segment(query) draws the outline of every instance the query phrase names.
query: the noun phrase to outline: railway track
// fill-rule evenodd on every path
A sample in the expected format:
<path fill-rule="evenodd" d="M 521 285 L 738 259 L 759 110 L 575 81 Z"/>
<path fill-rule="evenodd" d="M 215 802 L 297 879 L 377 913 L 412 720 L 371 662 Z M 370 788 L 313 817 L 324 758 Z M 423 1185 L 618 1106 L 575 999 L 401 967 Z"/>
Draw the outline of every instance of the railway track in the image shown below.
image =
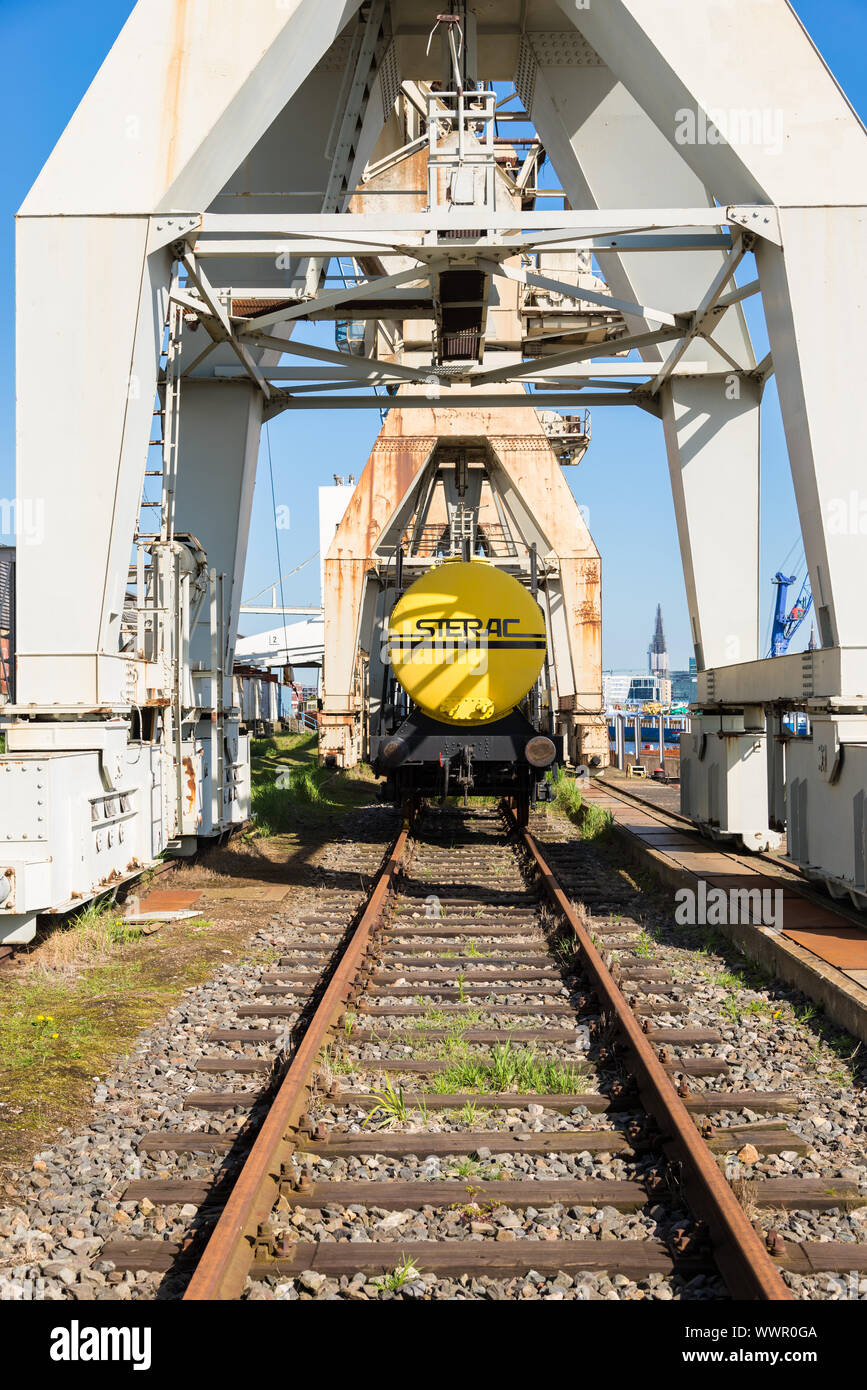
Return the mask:
<path fill-rule="evenodd" d="M 783 1269 L 806 1273 L 864 1268 L 864 1244 L 764 1240 L 752 1225 L 757 1210 L 821 1210 L 865 1203 L 856 1186 L 816 1179 L 763 1179 L 749 1184 L 749 1214 L 721 1170 L 722 1155 L 747 1142 L 772 1154 L 805 1147 L 784 1119 L 799 1104 L 792 1090 L 763 1093 L 725 1085 L 730 1064 L 709 1054 L 720 1034 L 690 1025 L 690 991 L 645 950 L 635 953 L 642 930 L 610 875 L 588 873 L 571 885 L 569 851 L 518 829 L 507 811 L 426 812 L 413 831 L 403 829 L 348 937 L 339 913 L 298 919 L 290 953 L 263 974 L 249 1003 L 237 1007 L 237 1026 L 213 1031 L 214 1055 L 200 1059 L 200 1070 L 231 1088 L 188 1095 L 186 1106 L 229 1110 L 251 1094 L 234 1089 L 239 1078 L 267 1075 L 257 1109 L 236 1137 L 153 1131 L 140 1146 L 158 1161 L 210 1149 L 218 1156 L 212 1180 L 146 1177 L 127 1186 L 122 1201 L 198 1209 L 198 1230 L 184 1246 L 165 1241 L 110 1241 L 99 1254 L 120 1270 L 171 1269 L 191 1301 L 255 1296 L 256 1283 L 298 1280 L 312 1290 L 331 1279 L 352 1293 L 451 1278 L 482 1290 L 494 1281 L 574 1280 L 603 1273 L 626 1284 L 662 1280 L 681 1296 L 787 1300 Z M 710 1076 L 721 1088 L 692 1090 Z"/>

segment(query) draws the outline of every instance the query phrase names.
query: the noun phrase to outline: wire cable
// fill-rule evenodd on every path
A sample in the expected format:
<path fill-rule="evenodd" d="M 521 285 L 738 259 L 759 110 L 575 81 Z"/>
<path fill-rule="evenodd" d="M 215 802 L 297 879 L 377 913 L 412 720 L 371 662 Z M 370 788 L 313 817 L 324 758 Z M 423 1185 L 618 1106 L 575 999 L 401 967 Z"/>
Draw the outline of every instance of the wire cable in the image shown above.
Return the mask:
<path fill-rule="evenodd" d="M 270 421 L 266 420 L 265 429 L 269 468 L 276 551 L 281 603 L 281 608 L 285 609 L 285 601 L 283 587 L 283 578 L 279 537 L 279 529 L 277 525 L 277 512 L 273 465 L 270 437 Z M 283 618 L 284 652 L 285 664 L 289 665 L 289 652 L 286 625 L 286 616 L 284 610 Z"/>

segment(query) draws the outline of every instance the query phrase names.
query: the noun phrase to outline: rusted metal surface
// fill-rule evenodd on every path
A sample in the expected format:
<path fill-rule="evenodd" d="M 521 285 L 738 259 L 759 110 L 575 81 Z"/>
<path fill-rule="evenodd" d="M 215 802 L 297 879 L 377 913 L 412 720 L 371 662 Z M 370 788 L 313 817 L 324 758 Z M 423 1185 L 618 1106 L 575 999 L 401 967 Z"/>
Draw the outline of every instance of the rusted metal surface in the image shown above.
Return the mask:
<path fill-rule="evenodd" d="M 695 1215 L 706 1222 L 714 1245 L 715 1260 L 733 1296 L 749 1300 L 788 1301 L 792 1298 L 769 1254 L 700 1135 L 636 1017 L 592 941 L 584 923 L 545 860 L 533 835 L 526 829 L 518 831 L 538 871 L 547 896 L 569 924 L 579 944 L 583 965 L 591 978 L 602 1008 L 614 1021 L 631 1054 L 631 1067 L 636 1077 L 643 1102 L 669 1141 L 666 1146 L 682 1163 L 682 1181 Z"/>
<path fill-rule="evenodd" d="M 560 732 L 570 735 L 570 754 L 576 762 L 596 752 L 604 763 L 608 756 L 607 727 L 601 717 L 601 560 L 583 516 L 564 477 L 559 460 L 532 405 L 456 409 L 435 405 L 408 413 L 400 409 L 401 398 L 417 389 L 401 387 L 378 437 L 324 561 L 325 716 L 350 713 L 360 718 L 360 701 L 351 699 L 366 578 L 391 518 L 439 441 L 453 439 L 481 445 L 506 477 L 544 539 L 542 550 L 557 557 L 559 573 L 552 585 L 563 616 L 553 627 L 555 695 L 574 697 L 573 711 L 562 715 Z M 496 524 L 494 512 L 486 524 Z"/>
<path fill-rule="evenodd" d="M 377 439 L 325 559 L 323 569 L 325 689 L 323 728 L 331 726 L 331 716 L 360 717 L 362 702 L 356 691 L 357 638 L 367 571 L 374 565 L 374 550 L 395 509 L 428 458 L 437 441 L 435 435 L 403 432 L 403 413 L 392 408 Z M 343 766 L 354 761 L 351 732 L 343 744 Z M 340 755 L 340 746 L 332 749 Z"/>
<path fill-rule="evenodd" d="M 166 888 L 152 890 L 144 898 L 139 901 L 137 911 L 150 913 L 181 911 L 192 908 L 200 899 L 203 893 L 198 889 L 190 890 Z"/>
<path fill-rule="evenodd" d="M 185 1301 L 229 1300 L 240 1296 L 253 1257 L 259 1224 L 267 1217 L 276 1199 L 281 1169 L 295 1143 L 290 1132 L 307 1103 L 311 1074 L 322 1046 L 346 1004 L 367 951 L 372 930 L 378 923 L 406 848 L 409 831 L 406 825 L 399 835 L 362 916 L 279 1087 L 273 1103 L 210 1238 L 184 1296 Z"/>

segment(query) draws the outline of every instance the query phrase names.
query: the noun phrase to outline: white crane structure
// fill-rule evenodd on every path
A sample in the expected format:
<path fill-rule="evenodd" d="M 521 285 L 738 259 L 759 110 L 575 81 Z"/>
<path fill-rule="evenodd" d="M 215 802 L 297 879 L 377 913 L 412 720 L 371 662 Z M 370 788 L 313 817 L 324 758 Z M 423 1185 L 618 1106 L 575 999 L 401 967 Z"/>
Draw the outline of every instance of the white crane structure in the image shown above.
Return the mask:
<path fill-rule="evenodd" d="M 431 386 L 441 408 L 636 406 L 658 417 L 664 430 L 698 673 L 698 700 L 683 748 L 683 808 L 697 823 L 756 848 L 775 845 L 785 824 L 790 855 L 807 872 L 861 902 L 867 894 L 867 620 L 860 584 L 867 570 L 867 527 L 861 521 L 867 405 L 859 364 L 867 331 L 867 134 L 787 0 L 461 0 L 444 19 L 422 0 L 140 0 L 20 209 L 17 221 L 17 494 L 43 502 L 44 537 L 18 551 L 16 704 L 5 709 L 6 752 L 0 759 L 0 940 L 28 940 L 38 912 L 63 910 L 109 888 L 165 852 L 188 853 L 200 839 L 222 835 L 249 813 L 248 755 L 230 682 L 261 425 L 280 411 L 384 406 L 369 387 Z M 760 400 L 775 373 L 818 625 L 817 650 L 765 661 L 759 649 Z M 534 345 L 486 333 L 489 313 L 517 278 L 520 286 L 618 317 L 617 327 L 580 346 L 555 333 Z M 511 82 L 557 175 L 567 210 L 553 210 L 536 180 L 539 146 L 514 166 L 523 207 L 497 206 L 496 82 Z M 370 172 L 425 148 L 432 172 L 424 212 L 351 211 L 352 195 Z M 374 323 L 351 353 L 293 338 L 298 322 Z M 771 351 L 757 363 L 743 315 L 746 298 L 761 299 Z M 389 340 L 390 322 L 428 321 L 428 341 L 411 346 Z M 779 717 L 792 708 L 809 713 L 811 737 L 784 741 Z M 552 251 L 562 267 L 594 264 L 604 287 L 550 270 Z M 456 271 L 474 272 L 478 288 L 468 302 L 455 297 Z M 422 390 L 401 395 L 402 409 L 431 404 Z M 328 269 L 341 260 L 355 271 L 338 279 Z M 399 96 L 417 117 L 398 121 Z"/>

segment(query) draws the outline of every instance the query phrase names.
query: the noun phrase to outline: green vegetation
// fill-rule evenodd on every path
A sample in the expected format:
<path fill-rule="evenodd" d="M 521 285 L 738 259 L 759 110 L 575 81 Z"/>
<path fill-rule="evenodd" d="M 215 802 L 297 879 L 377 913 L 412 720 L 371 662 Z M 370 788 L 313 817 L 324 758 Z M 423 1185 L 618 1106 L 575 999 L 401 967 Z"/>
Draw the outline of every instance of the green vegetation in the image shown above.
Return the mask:
<path fill-rule="evenodd" d="M 318 764 L 316 735 L 280 733 L 271 737 L 252 740 L 251 746 L 251 793 L 253 824 L 252 834 L 256 836 L 273 836 L 302 831 L 327 829 L 345 812 L 369 800 L 371 793 L 371 774 L 366 767 L 360 766 L 347 771 L 324 768 Z"/>
<path fill-rule="evenodd" d="M 388 1128 L 396 1122 L 406 1122 L 409 1117 L 409 1111 L 405 1101 L 402 1084 L 395 1088 L 386 1072 L 384 1089 L 380 1091 L 372 1091 L 371 1097 L 376 1103 L 368 1113 L 363 1123 L 363 1128 L 374 1122 L 377 1129 Z"/>
<path fill-rule="evenodd" d="M 655 953 L 657 949 L 657 944 L 653 937 L 643 928 L 641 928 L 636 941 L 629 947 L 632 954 L 645 958 L 652 957 Z"/>
<path fill-rule="evenodd" d="M 582 839 L 589 840 L 599 840 L 607 836 L 613 824 L 613 818 L 609 812 L 591 800 L 585 800 L 582 795 L 580 782 L 568 776 L 564 768 L 559 766 L 555 776 L 548 775 L 548 780 L 553 781 L 555 787 L 556 805 L 559 811 L 579 827 Z"/>
<path fill-rule="evenodd" d="M 579 781 L 569 777 L 563 767 L 558 767 L 555 775 L 548 774 L 547 780 L 554 782 L 557 807 L 572 820 L 576 823 L 580 822 L 583 803 Z"/>
<path fill-rule="evenodd" d="M 404 1255 L 399 1265 L 392 1271 L 371 1281 L 373 1285 L 382 1291 L 395 1293 L 400 1291 L 405 1284 L 418 1280 L 421 1272 L 412 1262 L 408 1256 Z"/>
<path fill-rule="evenodd" d="M 122 920 L 116 907 L 91 905 L 38 940 L 29 952 L 0 981 L 0 1165 L 17 1166 L 42 1143 L 50 1142 L 59 1127 L 84 1122 L 92 1111 L 93 1080 L 103 1078 L 128 1052 L 138 1033 L 165 1015 L 190 986 L 201 983 L 246 945 L 250 924 L 236 923 L 222 927 L 196 918 L 165 923 L 156 932 Z"/>
<path fill-rule="evenodd" d="M 458 1055 L 434 1078 L 433 1089 L 440 1094 L 471 1092 L 549 1093 L 576 1093 L 587 1079 L 583 1068 L 557 1060 L 541 1058 L 534 1047 L 517 1047 L 509 1040 L 490 1050 L 487 1056 Z"/>
<path fill-rule="evenodd" d="M 358 1061 L 347 1056 L 343 1049 L 336 1045 L 328 1045 L 321 1050 L 319 1061 L 323 1069 L 333 1075 L 348 1075 L 358 1069 Z"/>

